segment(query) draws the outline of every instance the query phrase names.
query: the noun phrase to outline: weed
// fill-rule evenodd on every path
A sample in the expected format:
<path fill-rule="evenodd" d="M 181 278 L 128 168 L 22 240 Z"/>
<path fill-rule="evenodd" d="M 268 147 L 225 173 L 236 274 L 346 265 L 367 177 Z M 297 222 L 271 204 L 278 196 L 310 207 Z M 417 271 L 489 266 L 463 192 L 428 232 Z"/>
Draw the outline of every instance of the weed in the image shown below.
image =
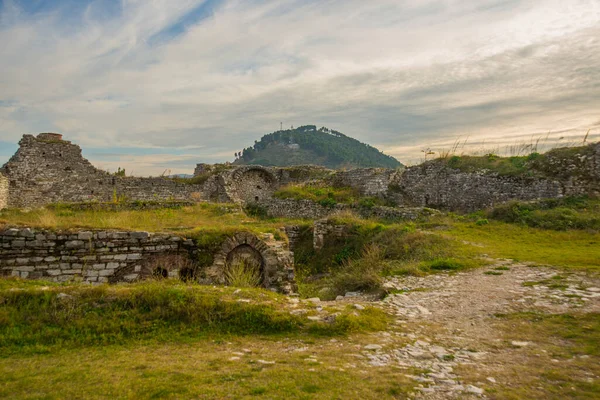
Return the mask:
<path fill-rule="evenodd" d="M 259 266 L 253 264 L 244 260 L 239 260 L 226 265 L 225 270 L 225 277 L 228 285 L 236 287 L 257 287 L 260 285 L 261 281 Z"/>

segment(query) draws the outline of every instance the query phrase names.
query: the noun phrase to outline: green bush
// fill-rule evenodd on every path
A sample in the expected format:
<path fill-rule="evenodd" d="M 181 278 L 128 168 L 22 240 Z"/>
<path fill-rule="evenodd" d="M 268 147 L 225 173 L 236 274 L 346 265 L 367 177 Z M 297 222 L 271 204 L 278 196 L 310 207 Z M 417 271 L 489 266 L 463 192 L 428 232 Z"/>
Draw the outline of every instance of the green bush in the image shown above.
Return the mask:
<path fill-rule="evenodd" d="M 440 271 L 454 271 L 459 270 L 464 268 L 463 264 L 454 259 L 437 259 L 431 262 L 427 265 L 431 270 Z"/>
<path fill-rule="evenodd" d="M 497 220 L 510 223 L 516 223 L 538 228 L 554 230 L 583 229 L 600 230 L 600 201 L 581 197 L 572 197 L 561 199 L 551 199 L 534 202 L 512 202 L 498 206 L 488 212 L 488 217 Z"/>
<path fill-rule="evenodd" d="M 332 286 L 335 294 L 342 295 L 350 291 L 374 291 L 381 290 L 383 280 L 382 275 L 386 267 L 383 251 L 374 244 L 365 248 L 360 258 L 356 259 L 352 259 L 344 263 L 343 267 L 332 277 Z"/>

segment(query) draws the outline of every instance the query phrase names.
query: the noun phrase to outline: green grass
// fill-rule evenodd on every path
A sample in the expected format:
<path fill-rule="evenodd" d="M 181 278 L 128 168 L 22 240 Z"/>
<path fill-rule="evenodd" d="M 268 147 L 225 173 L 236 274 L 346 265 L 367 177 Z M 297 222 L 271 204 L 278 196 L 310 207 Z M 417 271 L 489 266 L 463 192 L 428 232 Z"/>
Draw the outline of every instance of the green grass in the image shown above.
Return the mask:
<path fill-rule="evenodd" d="M 513 399 L 535 398 L 554 399 L 595 399 L 600 397 L 600 384 L 597 379 L 600 369 L 600 313 L 576 314 L 548 314 L 529 312 L 497 315 L 496 329 L 503 331 L 507 347 L 512 340 L 532 340 L 532 345 L 522 349 L 515 349 L 514 352 L 526 353 L 521 357 L 515 358 L 516 363 L 504 363 L 502 370 L 493 372 L 499 385 L 494 385 L 489 394 L 492 398 Z"/>
<path fill-rule="evenodd" d="M 274 193 L 274 197 L 281 199 L 310 200 L 325 205 L 340 203 L 351 204 L 358 200 L 360 196 L 357 190 L 352 188 L 337 188 L 319 185 L 313 185 L 295 184 L 282 187 Z"/>
<path fill-rule="evenodd" d="M 294 338 L 252 337 L 231 337 L 224 340 L 207 340 L 191 343 L 133 344 L 58 351 L 53 353 L 24 356 L 16 355 L 9 358 L 0 358 L 0 397 L 26 399 L 187 399 L 324 399 L 404 399 L 415 384 L 395 369 L 355 368 L 356 358 L 352 357 L 352 344 L 331 343 L 328 339 L 316 339 L 309 341 Z M 292 349 L 309 347 L 308 354 L 318 357 L 318 363 L 306 362 L 306 352 L 297 352 Z M 244 348 L 249 351 L 235 360 L 229 359 Z M 258 360 L 275 361 L 272 365 L 259 364 Z"/>
<path fill-rule="evenodd" d="M 54 207 L 49 209 L 38 209 L 30 211 L 24 211 L 11 209 L 0 211 L 0 230 L 3 226 L 18 225 L 59 230 L 67 230 L 84 228 L 93 229 L 140 230 L 154 232 L 171 232 L 182 236 L 195 237 L 200 233 L 215 234 L 222 233 L 226 235 L 241 231 L 249 231 L 255 233 L 273 233 L 276 237 L 282 238 L 280 227 L 286 224 L 307 224 L 303 221 L 279 219 L 274 221 L 246 215 L 239 205 L 229 204 L 200 203 L 192 206 L 175 209 L 136 210 L 113 211 L 107 210 L 85 210 L 79 211 Z"/>
<path fill-rule="evenodd" d="M 495 258 L 510 258 L 515 260 L 532 262 L 543 265 L 549 265 L 594 271 L 600 271 L 600 233 L 577 230 L 559 231 L 532 228 L 495 221 L 490 221 L 489 225 L 477 225 L 472 222 L 461 221 L 445 217 L 428 226 L 444 227 L 444 235 L 450 238 L 456 239 L 476 245 L 480 253 L 484 253 Z"/>
<path fill-rule="evenodd" d="M 445 162 L 449 167 L 466 172 L 474 172 L 482 170 L 489 170 L 505 176 L 531 175 L 530 163 L 541 155 L 537 153 L 533 153 L 527 156 L 501 157 L 494 154 L 489 154 L 482 156 L 453 156 L 437 160 L 437 162 Z"/>
<path fill-rule="evenodd" d="M 582 229 L 600 231 L 600 200 L 584 198 L 565 198 L 561 199 L 550 199 L 534 202 L 512 202 L 498 206 L 488 212 L 488 217 L 497 220 L 506 222 L 515 223 L 537 228 L 557 230 Z"/>
<path fill-rule="evenodd" d="M 43 352 L 64 348 L 99 346 L 137 342 L 184 342 L 201 339 L 209 335 L 260 335 L 314 333 L 321 335 L 341 334 L 384 327 L 387 319 L 384 313 L 366 309 L 364 313 L 349 316 L 350 310 L 342 311 L 333 323 L 315 322 L 290 314 L 287 308 L 288 302 L 286 297 L 262 289 L 244 289 L 240 292 L 234 292 L 235 288 L 227 287 L 216 288 L 197 285 L 188 285 L 167 280 L 109 286 L 92 287 L 85 285 L 59 286 L 37 286 L 14 279 L 8 279 L 0 293 L 0 356 L 16 354 Z"/>

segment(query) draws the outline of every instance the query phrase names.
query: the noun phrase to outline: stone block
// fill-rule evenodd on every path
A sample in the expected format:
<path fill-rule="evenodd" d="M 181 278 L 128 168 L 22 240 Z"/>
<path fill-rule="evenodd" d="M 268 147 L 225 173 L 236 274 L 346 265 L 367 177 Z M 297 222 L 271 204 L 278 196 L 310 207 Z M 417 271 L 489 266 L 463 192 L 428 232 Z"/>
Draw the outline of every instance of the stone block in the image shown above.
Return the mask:
<path fill-rule="evenodd" d="M 19 232 L 18 236 L 28 238 L 32 238 L 35 236 L 31 229 L 29 228 L 22 228 L 24 229 L 20 229 Z"/>
<path fill-rule="evenodd" d="M 150 234 L 147 232 L 139 231 L 141 232 L 132 232 L 130 233 L 130 237 L 134 239 L 145 239 L 149 238 Z"/>
<path fill-rule="evenodd" d="M 67 249 L 74 249 L 81 248 L 85 246 L 85 242 L 84 242 L 80 240 L 72 240 L 66 242 L 65 245 Z"/>
<path fill-rule="evenodd" d="M 114 270 L 105 270 L 107 269 L 99 271 L 99 276 L 101 277 L 105 277 L 110 276 L 114 274 Z"/>
<path fill-rule="evenodd" d="M 106 266 L 107 269 L 114 269 L 119 268 L 120 263 L 111 262 L 109 263 L 107 263 Z"/>
<path fill-rule="evenodd" d="M 127 260 L 138 260 L 142 259 L 142 255 L 137 253 L 135 254 L 128 254 L 127 256 Z"/>
<path fill-rule="evenodd" d="M 88 231 L 84 231 L 86 232 L 79 232 L 77 236 L 77 239 L 80 240 L 85 240 L 83 241 L 91 240 L 93 237 L 93 233 Z"/>

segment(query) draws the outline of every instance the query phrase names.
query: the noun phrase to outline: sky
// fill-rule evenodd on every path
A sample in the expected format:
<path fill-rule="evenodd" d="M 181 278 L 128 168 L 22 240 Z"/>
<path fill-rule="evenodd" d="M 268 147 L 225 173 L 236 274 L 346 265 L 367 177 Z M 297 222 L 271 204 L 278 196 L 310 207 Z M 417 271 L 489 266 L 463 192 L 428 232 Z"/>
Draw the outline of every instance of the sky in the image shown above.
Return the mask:
<path fill-rule="evenodd" d="M 581 143 L 589 130 L 588 141 L 600 140 L 600 0 L 66 0 L 0 0 L 0 165 L 10 158 L 23 134 L 58 132 L 83 148 L 83 154 L 97 167 L 113 171 L 123 166 L 129 174 L 144 176 L 171 173 L 192 173 L 195 163 L 232 161 L 234 153 L 252 145 L 261 136 L 284 127 L 307 125 L 325 126 L 366 142 L 410 165 L 419 162 L 429 150 L 438 152 L 456 147 L 463 152 L 511 152 L 517 146 L 538 141 L 546 145 Z"/>

